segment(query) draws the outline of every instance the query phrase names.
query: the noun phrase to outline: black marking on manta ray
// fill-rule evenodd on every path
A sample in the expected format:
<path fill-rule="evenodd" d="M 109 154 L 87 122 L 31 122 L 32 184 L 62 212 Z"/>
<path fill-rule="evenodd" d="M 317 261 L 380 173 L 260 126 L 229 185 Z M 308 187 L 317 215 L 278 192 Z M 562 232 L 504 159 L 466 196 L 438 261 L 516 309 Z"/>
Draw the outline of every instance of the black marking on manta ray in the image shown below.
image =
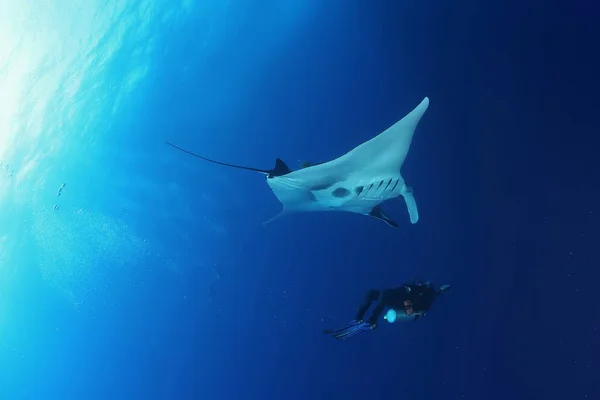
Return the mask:
<path fill-rule="evenodd" d="M 309 188 L 308 189 L 312 191 L 318 191 L 327 189 L 334 185 L 337 182 L 335 181 L 330 181 L 332 182 L 327 182 L 318 184 Z"/>
<path fill-rule="evenodd" d="M 343 198 L 348 196 L 349 194 L 350 196 L 350 192 L 348 189 L 341 187 L 337 187 L 332 193 L 333 196 L 337 198 Z"/>

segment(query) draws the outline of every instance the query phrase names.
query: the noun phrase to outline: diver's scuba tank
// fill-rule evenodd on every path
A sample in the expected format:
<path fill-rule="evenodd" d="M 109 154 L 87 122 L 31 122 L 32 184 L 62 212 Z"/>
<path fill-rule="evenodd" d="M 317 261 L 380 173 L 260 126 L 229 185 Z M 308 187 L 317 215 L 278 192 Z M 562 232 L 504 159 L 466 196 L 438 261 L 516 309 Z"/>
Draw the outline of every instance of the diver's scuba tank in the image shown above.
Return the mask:
<path fill-rule="evenodd" d="M 410 315 L 406 314 L 405 310 L 401 310 L 389 309 L 383 318 L 390 323 L 399 322 L 406 322 L 413 321 L 416 319 L 425 315 L 424 313 L 414 312 Z"/>
<path fill-rule="evenodd" d="M 390 323 L 394 323 L 396 321 L 398 313 L 393 309 L 389 309 L 385 315 L 384 318 L 386 320 Z"/>

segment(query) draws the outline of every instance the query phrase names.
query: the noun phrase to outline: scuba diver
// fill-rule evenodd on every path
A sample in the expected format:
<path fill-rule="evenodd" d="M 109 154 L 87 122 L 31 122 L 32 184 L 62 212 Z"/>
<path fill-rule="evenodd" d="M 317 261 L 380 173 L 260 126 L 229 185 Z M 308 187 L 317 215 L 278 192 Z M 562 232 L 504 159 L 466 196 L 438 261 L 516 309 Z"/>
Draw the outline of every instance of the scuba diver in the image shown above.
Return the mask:
<path fill-rule="evenodd" d="M 355 336 L 360 333 L 375 329 L 379 318 L 384 309 L 389 308 L 384 318 L 390 323 L 397 321 L 415 321 L 426 314 L 430 309 L 434 301 L 441 295 L 450 289 L 450 285 L 443 285 L 436 291 L 431 283 L 416 280 L 411 284 L 405 284 L 399 287 L 395 288 L 379 290 L 369 290 L 362 305 L 360 306 L 355 319 L 348 324 L 337 329 L 329 330 L 324 330 L 324 334 L 332 335 L 336 339 L 341 340 L 345 340 Z M 363 319 L 372 302 L 376 302 L 376 305 L 369 319 L 365 322 Z"/>

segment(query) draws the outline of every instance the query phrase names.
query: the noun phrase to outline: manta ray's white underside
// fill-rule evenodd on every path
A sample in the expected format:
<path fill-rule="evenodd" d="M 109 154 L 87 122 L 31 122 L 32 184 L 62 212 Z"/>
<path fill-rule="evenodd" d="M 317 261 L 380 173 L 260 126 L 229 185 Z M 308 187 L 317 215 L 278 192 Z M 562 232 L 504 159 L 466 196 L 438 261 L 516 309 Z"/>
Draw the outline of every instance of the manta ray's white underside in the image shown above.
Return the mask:
<path fill-rule="evenodd" d="M 275 218 L 288 213 L 318 211 L 344 211 L 367 215 L 382 219 L 394 227 L 394 222 L 388 218 L 378 206 L 385 201 L 402 195 L 406 203 L 411 222 L 416 223 L 420 217 L 411 187 L 406 185 L 401 173 L 401 169 L 409 150 L 415 129 L 428 107 L 429 99 L 425 98 L 414 110 L 380 134 L 338 158 L 331 161 L 291 172 L 284 175 L 267 178 L 267 182 L 283 206 L 281 211 Z"/>
<path fill-rule="evenodd" d="M 292 171 L 279 158 L 273 170 L 264 170 L 220 162 L 203 157 L 168 143 L 175 148 L 210 162 L 231 167 L 245 169 L 267 174 L 267 183 L 282 205 L 282 211 L 268 222 L 286 214 L 301 212 L 330 211 L 344 211 L 371 216 L 382 220 L 392 226 L 397 227 L 396 223 L 385 214 L 379 205 L 385 201 L 401 196 L 405 199 L 411 223 L 416 223 L 420 217 L 411 187 L 406 185 L 401 173 L 401 169 L 410 148 L 415 129 L 428 107 L 430 100 L 426 97 L 420 104 L 402 119 L 378 135 L 341 156 L 331 161 Z"/>

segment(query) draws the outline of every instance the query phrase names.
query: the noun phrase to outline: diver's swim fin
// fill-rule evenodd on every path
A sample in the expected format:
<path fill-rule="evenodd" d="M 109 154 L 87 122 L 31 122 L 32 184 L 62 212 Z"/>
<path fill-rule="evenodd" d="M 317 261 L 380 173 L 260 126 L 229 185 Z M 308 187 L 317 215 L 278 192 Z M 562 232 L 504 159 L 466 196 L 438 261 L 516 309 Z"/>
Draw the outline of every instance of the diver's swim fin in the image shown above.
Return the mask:
<path fill-rule="evenodd" d="M 348 324 L 342 327 L 332 330 L 324 330 L 323 333 L 325 334 L 332 335 L 335 339 L 340 340 L 345 340 L 353 337 L 365 331 L 371 330 L 375 326 L 366 322 L 354 320 Z"/>

